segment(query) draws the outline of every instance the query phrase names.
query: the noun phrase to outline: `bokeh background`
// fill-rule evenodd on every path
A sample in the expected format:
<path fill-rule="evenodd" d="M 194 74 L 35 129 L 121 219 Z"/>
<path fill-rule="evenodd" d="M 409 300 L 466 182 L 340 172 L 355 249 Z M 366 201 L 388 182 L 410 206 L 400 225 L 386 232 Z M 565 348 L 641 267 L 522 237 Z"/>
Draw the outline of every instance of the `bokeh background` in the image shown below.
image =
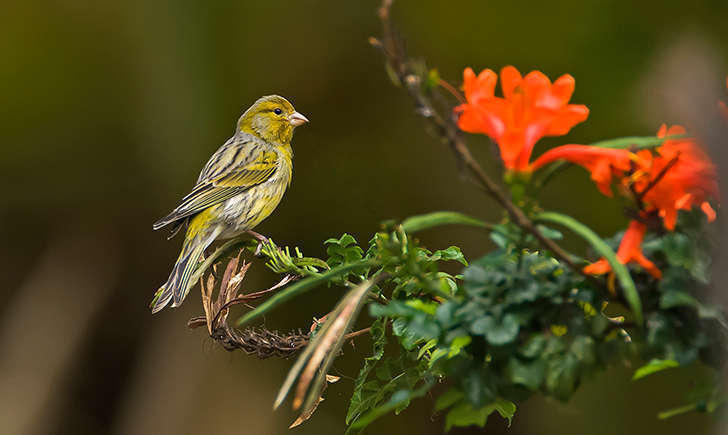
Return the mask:
<path fill-rule="evenodd" d="M 0 174 L 3 195 L 0 205 L 0 433 L 7 434 L 286 434 L 294 415 L 286 409 L 273 412 L 270 404 L 292 360 L 262 360 L 222 350 L 200 330 L 187 330 L 186 320 L 202 312 L 196 289 L 181 308 L 152 316 L 146 306 L 158 285 L 165 281 L 181 243 L 151 229 L 151 223 L 168 212 L 189 189 L 208 156 L 231 135 L 237 118 L 259 95 L 278 93 L 289 98 L 312 122 L 295 133 L 294 183 L 276 212 L 257 229 L 282 244 L 299 246 L 308 255 L 325 256 L 321 241 L 348 231 L 365 243 L 382 220 L 436 210 L 457 210 L 494 221 L 502 216 L 495 203 L 461 180 L 453 156 L 424 131 L 406 96 L 388 81 L 380 55 L 367 44 L 367 37 L 378 34 L 377 1 L 136 1 L 29 0 L 4 2 L 0 19 Z M 724 0 L 506 2 L 466 0 L 438 1 L 400 0 L 393 13 L 412 53 L 424 56 L 448 81 L 459 84 L 463 68 L 516 66 L 522 71 L 540 69 L 552 78 L 570 72 L 578 83 L 573 102 L 590 106 L 590 119 L 564 138 L 541 141 L 536 153 L 561 142 L 582 143 L 618 136 L 654 134 L 661 122 L 683 123 L 710 137 L 711 113 L 719 99 L 728 100 L 724 86 L 728 68 L 728 3 Z M 656 420 L 656 412 L 683 404 L 694 380 L 687 371 L 676 370 L 632 383 L 629 368 L 615 368 L 588 380 L 567 405 L 537 397 L 521 405 L 508 434 L 704 434 L 722 426 L 716 416 L 688 415 L 665 421 Z M 601 196 L 578 167 L 562 175 L 545 193 L 543 206 L 568 212 L 608 236 L 626 223 L 618 204 Z M 343 380 L 327 389 L 326 399 L 312 419 L 292 433 L 343 434 L 345 409 L 362 356 L 371 348 L 363 337 L 336 362 L 335 371 Z M 322 288 L 264 319 L 274 329 L 305 327 L 332 307 L 339 293 Z M 386 417 L 372 426 L 370 433 L 442 433 L 443 422 L 430 399 L 421 400 L 398 417 Z M 487 235 L 472 229 L 453 228 L 424 234 L 422 240 L 433 249 L 459 243 L 468 257 L 476 258 L 491 247 Z M 498 171 L 486 137 L 469 137 L 471 147 L 489 171 Z M 272 278 L 258 262 L 252 268 L 245 288 L 252 290 L 268 286 Z M 494 416 L 485 429 L 490 433 L 506 433 L 506 423 Z M 466 428 L 452 433 L 478 433 Z"/>

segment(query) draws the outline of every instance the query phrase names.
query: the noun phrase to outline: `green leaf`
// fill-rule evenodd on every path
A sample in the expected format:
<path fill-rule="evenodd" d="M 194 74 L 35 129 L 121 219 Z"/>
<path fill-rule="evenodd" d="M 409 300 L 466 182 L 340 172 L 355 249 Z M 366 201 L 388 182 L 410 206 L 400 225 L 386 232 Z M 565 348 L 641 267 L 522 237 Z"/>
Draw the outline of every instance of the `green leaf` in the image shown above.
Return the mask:
<path fill-rule="evenodd" d="M 464 395 L 461 391 L 453 388 L 441 395 L 436 399 L 435 406 L 435 411 L 441 411 L 453 405 L 463 399 Z"/>
<path fill-rule="evenodd" d="M 461 369 L 461 373 L 459 373 L 459 385 L 464 394 L 467 401 L 477 408 L 495 400 L 497 396 L 497 384 L 500 381 L 495 373 L 480 364 L 472 363 L 470 367 Z"/>
<path fill-rule="evenodd" d="M 436 251 L 431 258 L 432 260 L 453 261 L 457 261 L 467 267 L 468 263 L 464 256 L 459 247 L 455 246 L 451 246 L 444 250 L 440 250 Z"/>
<path fill-rule="evenodd" d="M 369 304 L 369 314 L 373 317 L 381 317 L 385 316 L 396 317 L 412 317 L 419 314 L 420 310 L 404 301 L 399 300 L 395 300 L 385 305 L 381 304 Z"/>
<path fill-rule="evenodd" d="M 544 379 L 546 372 L 546 366 L 545 361 L 540 359 L 527 362 L 524 362 L 513 356 L 509 361 L 506 371 L 509 380 L 513 383 L 518 385 L 522 385 L 535 392 L 541 385 Z"/>
<path fill-rule="evenodd" d="M 671 360 L 652 359 L 651 361 L 636 370 L 631 380 L 637 380 L 645 377 L 654 373 L 679 366 L 679 364 L 677 361 Z"/>
<path fill-rule="evenodd" d="M 715 319 L 724 327 L 726 327 L 726 322 L 720 309 L 716 307 L 707 307 L 691 295 L 683 291 L 675 290 L 669 290 L 660 295 L 659 307 L 664 310 L 683 306 L 693 308 L 701 319 Z"/>
<path fill-rule="evenodd" d="M 490 316 L 484 316 L 474 321 L 470 326 L 470 332 L 475 335 L 480 335 L 484 336 L 490 330 L 494 327 L 495 323 L 494 319 Z"/>
<path fill-rule="evenodd" d="M 435 382 L 425 382 L 425 384 L 414 391 L 403 389 L 396 391 L 385 404 L 377 407 L 363 415 L 352 424 L 350 428 L 358 429 L 366 427 L 372 422 L 384 415 L 395 410 L 403 404 L 408 402 L 415 398 L 422 397 L 431 389 Z"/>
<path fill-rule="evenodd" d="M 585 239 L 593 248 L 597 253 L 606 258 L 620 283 L 624 292 L 625 297 L 634 315 L 637 324 L 642 325 L 643 321 L 642 306 L 640 298 L 633 280 L 626 266 L 618 261 L 616 254 L 601 238 L 588 227 L 569 216 L 560 213 L 552 212 L 541 212 L 535 218 L 540 221 L 546 221 L 562 225 L 568 228 L 578 235 Z"/>
<path fill-rule="evenodd" d="M 402 222 L 402 227 L 406 233 L 413 233 L 435 227 L 445 225 L 466 225 L 484 228 L 491 228 L 490 224 L 458 212 L 443 211 L 421 215 L 413 216 L 406 219 Z"/>
<path fill-rule="evenodd" d="M 540 355 L 546 344 L 546 339 L 542 333 L 536 333 L 529 338 L 524 345 L 522 345 L 518 352 L 525 358 L 535 358 Z"/>
<path fill-rule="evenodd" d="M 432 354 L 430 358 L 429 365 L 430 368 L 439 360 L 445 356 L 448 355 L 449 351 L 448 349 L 441 348 L 437 348 Z"/>
<path fill-rule="evenodd" d="M 445 429 L 447 432 L 453 427 L 461 427 L 475 425 L 480 427 L 484 427 L 487 421 L 488 416 L 496 410 L 503 418 L 508 420 L 509 427 L 516 410 L 515 404 L 509 401 L 502 399 L 497 399 L 496 401 L 483 407 L 475 409 L 469 402 L 465 401 L 460 402 L 450 410 L 446 416 Z"/>
<path fill-rule="evenodd" d="M 596 345 L 594 340 L 591 336 L 581 336 L 575 337 L 570 347 L 570 352 L 578 359 L 581 364 L 592 365 L 596 363 Z"/>
<path fill-rule="evenodd" d="M 502 418 L 507 419 L 509 428 L 511 424 L 512 419 L 515 414 L 517 408 L 514 402 L 498 398 L 498 400 L 491 405 L 499 414 Z"/>
<path fill-rule="evenodd" d="M 687 228 L 688 233 L 682 233 L 677 231 L 669 233 L 644 244 L 643 247 L 646 252 L 651 253 L 655 251 L 659 251 L 664 255 L 671 266 L 679 266 L 690 271 L 691 276 L 703 284 L 708 284 L 710 280 L 710 274 L 711 258 L 704 234 L 695 231 Z"/>
<path fill-rule="evenodd" d="M 357 244 L 357 243 L 354 237 L 346 233 L 345 233 L 338 239 L 334 238 L 330 238 L 323 242 L 327 245 L 332 245 L 347 246 L 351 244 Z"/>
<path fill-rule="evenodd" d="M 370 331 L 373 343 L 373 351 L 372 355 L 364 359 L 364 365 L 360 371 L 354 385 L 354 391 L 352 395 L 346 417 L 346 424 L 348 425 L 360 415 L 374 405 L 374 398 L 372 394 L 367 394 L 364 390 L 365 383 L 370 373 L 383 356 L 386 343 L 386 318 L 380 318 L 373 323 Z"/>
<path fill-rule="evenodd" d="M 519 326 L 516 315 L 510 314 L 506 314 L 499 323 L 494 324 L 490 329 L 486 330 L 485 335 L 488 342 L 495 346 L 501 346 L 514 341 L 519 331 Z"/>
<path fill-rule="evenodd" d="M 406 305 L 431 315 L 434 315 L 439 304 L 432 302 L 426 302 L 420 299 L 410 299 L 405 302 Z"/>
<path fill-rule="evenodd" d="M 290 285 L 278 292 L 254 309 L 238 319 L 237 326 L 242 326 L 267 313 L 276 307 L 299 295 L 304 293 L 334 278 L 346 275 L 353 270 L 375 265 L 377 263 L 372 260 L 362 260 L 357 262 L 338 266 L 327 271 L 319 275 L 306 278 Z"/>
<path fill-rule="evenodd" d="M 418 352 L 417 359 L 421 359 L 425 354 L 427 351 L 433 348 L 437 345 L 438 341 L 437 339 L 432 339 L 427 342 L 420 348 Z"/>
<path fill-rule="evenodd" d="M 470 336 L 459 336 L 454 339 L 450 345 L 450 349 L 448 354 L 448 358 L 452 358 L 460 353 L 461 349 L 465 347 L 471 343 L 472 339 Z"/>
<path fill-rule="evenodd" d="M 567 400 L 573 393 L 577 384 L 579 363 L 575 356 L 568 354 L 564 356 L 551 359 L 549 363 L 546 378 L 546 390 L 555 397 L 561 400 Z"/>
<path fill-rule="evenodd" d="M 327 250 L 329 257 L 327 261 L 328 265 L 332 267 L 348 263 L 355 262 L 362 259 L 364 253 L 361 247 L 359 247 L 353 236 L 345 233 L 339 239 L 333 238 L 328 239 L 324 243 L 328 245 Z"/>
<path fill-rule="evenodd" d="M 541 234 L 547 238 L 554 240 L 559 240 L 563 239 L 563 234 L 559 231 L 549 227 L 542 225 L 537 225 L 537 229 L 541 232 Z"/>
<path fill-rule="evenodd" d="M 476 425 L 480 427 L 484 427 L 487 421 L 487 417 L 494 411 L 487 406 L 477 409 L 473 408 L 472 404 L 466 401 L 462 401 L 447 413 L 445 423 L 445 430 L 448 431 L 455 426 L 462 427 Z"/>

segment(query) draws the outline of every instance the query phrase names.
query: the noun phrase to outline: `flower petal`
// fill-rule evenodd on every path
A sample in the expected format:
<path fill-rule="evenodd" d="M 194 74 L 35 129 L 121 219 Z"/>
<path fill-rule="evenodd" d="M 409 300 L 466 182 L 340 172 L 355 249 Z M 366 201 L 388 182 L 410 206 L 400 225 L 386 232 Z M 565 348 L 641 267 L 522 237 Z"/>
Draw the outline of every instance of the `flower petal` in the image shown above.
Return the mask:
<path fill-rule="evenodd" d="M 511 66 L 507 66 L 501 69 L 501 85 L 503 94 L 506 99 L 511 98 L 516 87 L 522 84 L 522 77 L 519 71 L 515 67 Z"/>
<path fill-rule="evenodd" d="M 715 211 L 707 201 L 704 201 L 701 205 L 701 209 L 707 217 L 708 221 L 711 222 L 715 220 L 716 218 L 716 213 Z"/>
<path fill-rule="evenodd" d="M 575 87 L 575 80 L 570 74 L 565 74 L 560 77 L 554 82 L 553 86 L 552 91 L 555 97 L 559 99 L 561 105 L 566 105 L 572 97 Z"/>
<path fill-rule="evenodd" d="M 559 136 L 567 134 L 571 128 L 587 119 L 589 114 L 589 109 L 584 105 L 569 105 L 562 109 L 561 109 L 558 115 L 549 126 L 549 127 L 545 134 L 549 136 Z"/>
<path fill-rule="evenodd" d="M 611 271 L 611 267 L 606 259 L 601 259 L 591 264 L 586 266 L 582 269 L 584 273 L 588 274 L 597 275 L 605 274 Z"/>

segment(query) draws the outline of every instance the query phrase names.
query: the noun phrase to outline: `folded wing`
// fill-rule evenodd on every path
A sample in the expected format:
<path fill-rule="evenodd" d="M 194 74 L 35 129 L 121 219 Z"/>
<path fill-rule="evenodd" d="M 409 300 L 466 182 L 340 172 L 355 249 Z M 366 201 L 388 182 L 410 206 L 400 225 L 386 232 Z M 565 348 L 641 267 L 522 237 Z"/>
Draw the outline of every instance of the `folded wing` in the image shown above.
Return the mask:
<path fill-rule="evenodd" d="M 265 146 L 245 137 L 224 144 L 212 157 L 201 173 L 198 183 L 193 189 L 170 214 L 156 222 L 153 226 L 155 230 L 163 227 L 171 223 L 180 221 L 194 215 L 211 206 L 225 201 L 244 192 L 252 187 L 263 183 L 274 174 L 279 165 L 278 154 Z"/>

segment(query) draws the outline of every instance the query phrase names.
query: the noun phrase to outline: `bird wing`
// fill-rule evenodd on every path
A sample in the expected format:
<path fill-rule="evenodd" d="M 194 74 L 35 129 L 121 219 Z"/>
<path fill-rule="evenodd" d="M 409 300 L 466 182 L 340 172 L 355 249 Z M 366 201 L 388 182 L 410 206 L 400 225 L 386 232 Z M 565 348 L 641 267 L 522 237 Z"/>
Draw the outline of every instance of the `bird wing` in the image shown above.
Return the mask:
<path fill-rule="evenodd" d="M 222 202 L 268 180 L 275 172 L 279 165 L 278 154 L 259 143 L 248 138 L 241 138 L 235 141 L 230 141 L 221 147 L 211 158 L 203 170 L 197 184 L 192 190 L 170 214 L 156 222 L 153 227 L 155 230 L 163 227 L 168 224 L 191 216 L 211 206 Z"/>

